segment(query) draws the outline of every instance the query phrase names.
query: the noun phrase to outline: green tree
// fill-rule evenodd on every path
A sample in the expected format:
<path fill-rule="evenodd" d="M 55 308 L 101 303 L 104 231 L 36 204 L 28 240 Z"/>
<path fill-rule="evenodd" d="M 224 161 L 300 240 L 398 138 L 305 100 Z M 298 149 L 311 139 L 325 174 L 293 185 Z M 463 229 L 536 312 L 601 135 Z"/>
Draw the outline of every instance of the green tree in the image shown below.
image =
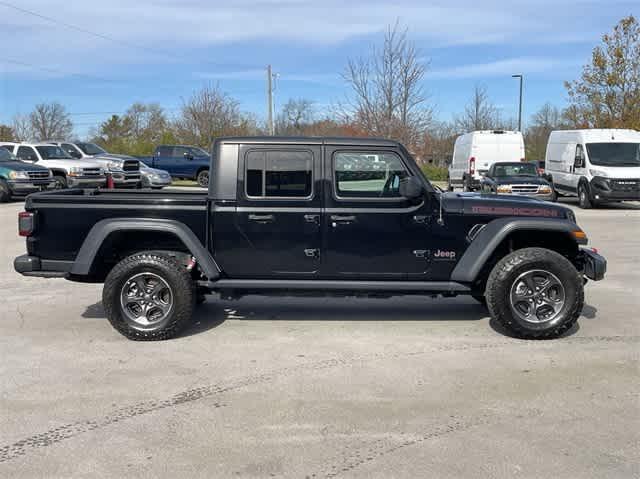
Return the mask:
<path fill-rule="evenodd" d="M 569 96 L 570 105 L 565 115 L 572 125 L 601 128 L 627 128 L 640 129 L 640 25 L 634 15 L 623 18 L 614 28 L 612 33 L 602 36 L 602 44 L 594 48 L 590 64 L 584 66 L 580 79 L 565 83 Z"/>

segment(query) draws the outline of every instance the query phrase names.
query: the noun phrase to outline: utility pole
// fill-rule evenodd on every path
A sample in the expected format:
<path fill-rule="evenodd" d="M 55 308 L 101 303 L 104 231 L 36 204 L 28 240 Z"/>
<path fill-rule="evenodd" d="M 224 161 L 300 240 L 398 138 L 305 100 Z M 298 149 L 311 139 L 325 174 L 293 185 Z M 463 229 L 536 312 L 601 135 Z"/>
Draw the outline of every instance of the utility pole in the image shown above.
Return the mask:
<path fill-rule="evenodd" d="M 272 69 L 271 65 L 267 65 L 267 103 L 268 103 L 267 107 L 268 115 L 267 119 L 268 125 L 268 132 L 272 137 L 275 133 L 273 115 L 273 84 L 272 82 L 273 78 Z"/>
<path fill-rule="evenodd" d="M 522 115 L 523 93 L 523 75 L 521 74 L 515 74 L 511 76 L 514 78 L 519 78 L 520 85 L 519 86 L 519 103 L 518 124 L 518 131 L 522 132 Z"/>

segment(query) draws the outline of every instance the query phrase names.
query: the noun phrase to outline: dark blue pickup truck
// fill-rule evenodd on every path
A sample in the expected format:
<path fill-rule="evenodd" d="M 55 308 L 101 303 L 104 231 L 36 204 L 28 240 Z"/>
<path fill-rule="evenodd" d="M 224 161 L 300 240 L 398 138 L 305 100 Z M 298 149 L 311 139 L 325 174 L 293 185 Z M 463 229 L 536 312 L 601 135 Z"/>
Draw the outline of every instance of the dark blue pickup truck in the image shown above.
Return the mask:
<path fill-rule="evenodd" d="M 145 164 L 151 167 L 167 171 L 173 178 L 180 179 L 189 179 L 197 181 L 201 187 L 208 187 L 209 179 L 210 155 L 204 150 L 196 146 L 182 145 L 158 145 L 152 157 L 139 157 Z"/>
<path fill-rule="evenodd" d="M 410 294 L 453 296 L 468 295 L 487 305 L 490 315 L 510 333 L 526 338 L 553 338 L 574 326 L 583 308 L 585 279 L 602 280 L 606 270 L 606 259 L 584 246 L 588 241 L 570 208 L 532 198 L 474 193 L 447 193 L 432 185 L 403 146 L 393 141 L 375 139 L 242 137 L 216 139 L 211 158 L 211 181 L 207 192 L 161 192 L 76 189 L 32 194 L 27 199 L 24 212 L 19 213 L 19 233 L 26 237 L 27 253 L 15 259 L 14 269 L 26 276 L 61 277 L 80 282 L 104 282 L 103 303 L 107 318 L 117 330 L 130 339 L 150 340 L 174 337 L 189 323 L 194 308 L 207 292 L 216 292 L 226 299 L 249 294 L 282 295 L 392 296 Z"/>

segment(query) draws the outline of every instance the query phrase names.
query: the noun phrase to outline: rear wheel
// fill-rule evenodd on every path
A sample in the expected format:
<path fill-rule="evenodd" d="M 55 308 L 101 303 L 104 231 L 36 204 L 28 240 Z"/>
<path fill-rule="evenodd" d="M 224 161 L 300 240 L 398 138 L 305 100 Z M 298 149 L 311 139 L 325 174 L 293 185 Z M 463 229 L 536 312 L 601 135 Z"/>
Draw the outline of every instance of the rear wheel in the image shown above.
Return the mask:
<path fill-rule="evenodd" d="M 471 189 L 468 178 L 464 178 L 463 181 L 463 188 L 462 186 L 463 192 L 470 192 L 471 190 Z"/>
<path fill-rule="evenodd" d="M 507 330 L 518 337 L 528 339 L 544 339 L 558 337 L 572 327 L 578 319 L 584 305 L 583 281 L 575 267 L 563 256 L 553 251 L 541 248 L 525 248 L 511 253 L 498 262 L 490 274 L 487 284 L 487 303 L 491 316 Z"/>
<path fill-rule="evenodd" d="M 451 182 L 451 180 L 449 176 L 447 179 L 447 189 L 449 192 L 453 192 L 454 190 L 454 188 Z"/>
<path fill-rule="evenodd" d="M 115 329 L 126 337 L 133 340 L 161 340 L 175 337 L 190 321 L 196 298 L 196 291 L 189 272 L 172 257 L 148 253 L 140 253 L 124 259 L 113 268 L 106 278 L 103 293 L 103 304 L 109 321 Z"/>
<path fill-rule="evenodd" d="M 198 174 L 196 179 L 199 186 L 206 188 L 208 187 L 209 183 L 209 170 L 203 170 L 198 173 Z"/>

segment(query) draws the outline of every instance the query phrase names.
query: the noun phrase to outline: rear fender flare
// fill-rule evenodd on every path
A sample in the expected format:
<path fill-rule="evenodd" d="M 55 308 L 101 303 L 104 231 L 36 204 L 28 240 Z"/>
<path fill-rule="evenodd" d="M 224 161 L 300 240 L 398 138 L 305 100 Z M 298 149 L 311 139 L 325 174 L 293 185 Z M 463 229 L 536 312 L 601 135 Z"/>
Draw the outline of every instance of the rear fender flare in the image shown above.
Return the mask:
<path fill-rule="evenodd" d="M 452 272 L 451 281 L 466 283 L 475 281 L 486 263 L 503 240 L 516 231 L 546 231 L 564 233 L 570 236 L 572 232 L 580 229 L 576 224 L 567 219 L 537 218 L 516 218 L 510 217 L 496 219 L 486 224 L 474 238 Z"/>
<path fill-rule="evenodd" d="M 196 260 L 205 275 L 211 280 L 217 280 L 220 276 L 220 269 L 209 252 L 189 227 L 178 221 L 144 218 L 122 218 L 120 219 L 105 219 L 95 224 L 90 231 L 82 245 L 72 267 L 70 273 L 74 275 L 88 275 L 102 244 L 111 233 L 122 231 L 141 231 L 170 233 L 180 239 Z"/>

